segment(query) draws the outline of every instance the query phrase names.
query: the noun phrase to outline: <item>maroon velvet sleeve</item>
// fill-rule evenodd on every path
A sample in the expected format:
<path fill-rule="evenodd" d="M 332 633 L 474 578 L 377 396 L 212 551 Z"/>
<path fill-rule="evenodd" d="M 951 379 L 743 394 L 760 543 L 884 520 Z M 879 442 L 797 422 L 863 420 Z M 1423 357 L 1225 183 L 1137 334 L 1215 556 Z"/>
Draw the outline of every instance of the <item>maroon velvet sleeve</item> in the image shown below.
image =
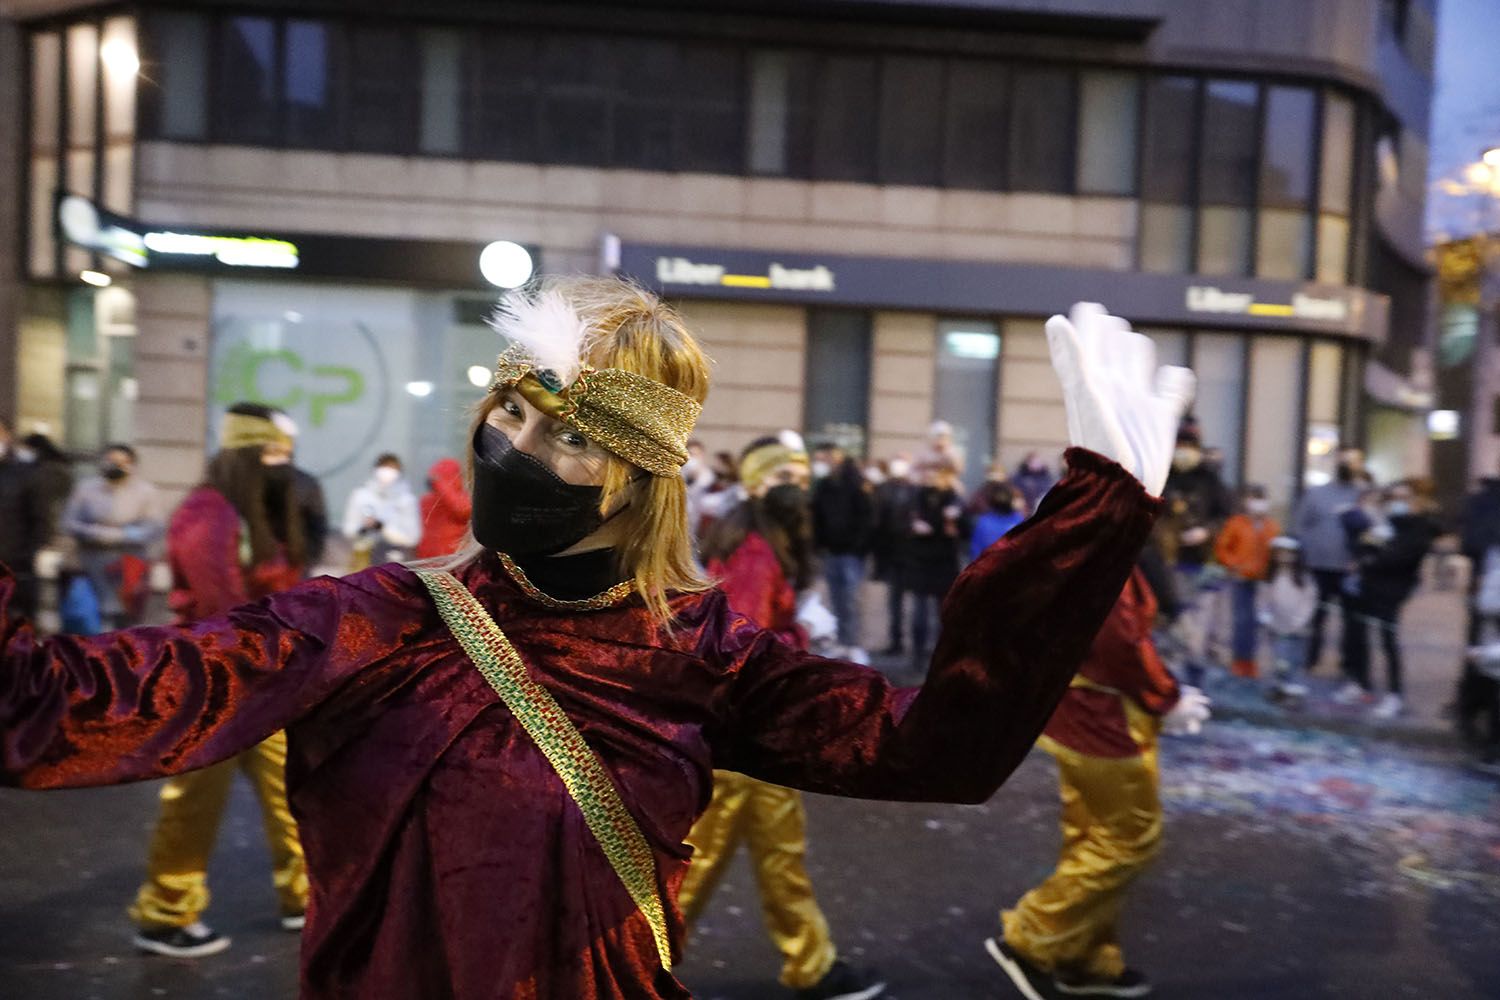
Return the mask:
<path fill-rule="evenodd" d="M 192 617 L 203 618 L 222 614 L 248 599 L 240 563 L 240 520 L 233 506 L 217 492 L 200 490 L 189 497 L 173 516 L 168 531 L 168 551 L 173 569 L 190 596 Z"/>
<path fill-rule="evenodd" d="M 1047 495 L 1036 514 L 986 551 L 960 576 L 944 602 L 941 633 L 926 682 L 920 689 L 893 689 L 880 673 L 857 665 L 806 656 L 744 626 L 722 637 L 734 676 L 721 731 L 714 733 L 716 764 L 774 782 L 815 791 L 872 798 L 974 802 L 988 798 L 1027 753 L 1063 694 L 1130 573 L 1160 505 L 1126 470 L 1096 454 L 1073 448 L 1068 452 L 1069 472 Z"/>
<path fill-rule="evenodd" d="M 413 598 L 414 580 L 404 570 L 382 567 L 345 579 L 320 578 L 215 618 L 184 626 L 136 628 L 93 637 L 53 636 L 44 639 L 2 610 L 0 616 L 0 784 L 36 788 L 102 785 L 157 777 L 203 767 L 248 749 L 312 709 L 361 667 L 409 643 L 428 617 Z M 0 610 L 8 605 L 13 583 L 8 573 L 0 573 Z"/>

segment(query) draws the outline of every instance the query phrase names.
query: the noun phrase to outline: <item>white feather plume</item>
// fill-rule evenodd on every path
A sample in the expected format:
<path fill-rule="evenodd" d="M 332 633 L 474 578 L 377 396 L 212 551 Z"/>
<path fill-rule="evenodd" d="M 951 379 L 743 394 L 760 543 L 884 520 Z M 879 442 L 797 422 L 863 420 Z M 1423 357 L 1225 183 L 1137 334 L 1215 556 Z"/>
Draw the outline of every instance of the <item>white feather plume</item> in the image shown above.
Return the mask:
<path fill-rule="evenodd" d="M 493 329 L 527 354 L 538 370 L 554 372 L 562 387 L 571 385 L 579 374 L 587 347 L 588 326 L 560 292 L 548 290 L 534 295 L 516 292 L 505 295 L 489 322 Z"/>

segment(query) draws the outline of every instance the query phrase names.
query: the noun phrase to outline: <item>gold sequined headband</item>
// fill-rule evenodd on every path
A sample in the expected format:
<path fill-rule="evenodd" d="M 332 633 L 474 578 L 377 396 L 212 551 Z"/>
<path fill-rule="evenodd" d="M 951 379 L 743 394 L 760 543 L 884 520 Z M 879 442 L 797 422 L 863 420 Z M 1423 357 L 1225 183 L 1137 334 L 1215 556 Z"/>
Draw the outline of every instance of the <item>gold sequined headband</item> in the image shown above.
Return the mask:
<path fill-rule="evenodd" d="M 753 492 L 769 474 L 781 466 L 790 463 L 809 465 L 809 458 L 805 448 L 800 447 L 800 437 L 795 447 L 783 440 L 779 440 L 754 449 L 743 456 L 739 465 L 739 478 L 746 490 Z"/>
<path fill-rule="evenodd" d="M 226 414 L 220 429 L 219 444 L 221 449 L 228 450 L 255 446 L 280 445 L 288 447 L 292 446 L 292 438 L 269 419 L 247 414 L 230 412 Z"/>
<path fill-rule="evenodd" d="M 618 369 L 582 367 L 571 385 L 561 386 L 552 370 L 539 369 L 524 351 L 513 347 L 499 357 L 490 390 L 514 388 L 530 403 L 549 416 L 571 426 L 612 453 L 657 476 L 669 477 L 679 475 L 681 466 L 688 460 L 687 440 L 702 408 L 696 400 L 648 377 Z"/>

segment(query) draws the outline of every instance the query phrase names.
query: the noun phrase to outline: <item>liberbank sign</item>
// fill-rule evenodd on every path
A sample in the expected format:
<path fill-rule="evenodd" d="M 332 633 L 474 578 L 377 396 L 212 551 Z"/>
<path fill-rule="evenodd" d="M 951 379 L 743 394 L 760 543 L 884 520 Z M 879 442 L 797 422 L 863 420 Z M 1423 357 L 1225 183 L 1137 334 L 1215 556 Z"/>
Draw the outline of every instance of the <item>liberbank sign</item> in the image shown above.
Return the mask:
<path fill-rule="evenodd" d="M 764 251 L 632 243 L 605 239 L 605 268 L 675 297 L 965 313 L 1044 316 L 1064 310 L 1075 301 L 1099 301 L 1136 324 L 1317 333 L 1377 341 L 1384 338 L 1388 321 L 1388 298 L 1359 288 L 1251 279 L 1152 274 L 1026 264 Z"/>

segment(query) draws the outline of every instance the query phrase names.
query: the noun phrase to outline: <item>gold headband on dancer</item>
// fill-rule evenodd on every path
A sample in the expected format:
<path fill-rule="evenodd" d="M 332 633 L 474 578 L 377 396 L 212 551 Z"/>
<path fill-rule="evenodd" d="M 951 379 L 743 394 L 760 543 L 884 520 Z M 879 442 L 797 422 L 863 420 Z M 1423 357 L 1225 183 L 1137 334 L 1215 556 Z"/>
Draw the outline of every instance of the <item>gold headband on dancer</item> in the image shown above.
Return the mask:
<path fill-rule="evenodd" d="M 775 441 L 750 450 L 741 459 L 738 472 L 741 484 L 752 492 L 775 470 L 783 465 L 794 464 L 809 465 L 809 457 L 802 437 L 795 432 L 787 430 L 780 433 Z"/>
<path fill-rule="evenodd" d="M 220 449 L 228 450 L 249 447 L 272 445 L 291 447 L 294 439 L 270 418 L 232 412 L 225 414 L 219 435 Z"/>
<path fill-rule="evenodd" d="M 589 349 L 589 329 L 563 296 L 553 290 L 531 295 L 512 293 L 504 298 L 491 325 L 513 343 L 499 358 L 490 390 L 513 388 L 537 409 L 582 433 L 612 453 L 657 476 L 676 477 L 689 456 L 685 445 L 702 408 L 696 400 L 649 377 L 615 368 L 596 369 L 582 362 Z"/>

